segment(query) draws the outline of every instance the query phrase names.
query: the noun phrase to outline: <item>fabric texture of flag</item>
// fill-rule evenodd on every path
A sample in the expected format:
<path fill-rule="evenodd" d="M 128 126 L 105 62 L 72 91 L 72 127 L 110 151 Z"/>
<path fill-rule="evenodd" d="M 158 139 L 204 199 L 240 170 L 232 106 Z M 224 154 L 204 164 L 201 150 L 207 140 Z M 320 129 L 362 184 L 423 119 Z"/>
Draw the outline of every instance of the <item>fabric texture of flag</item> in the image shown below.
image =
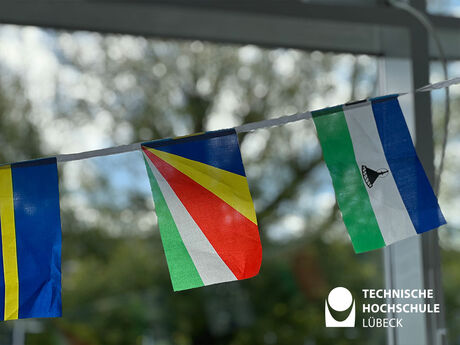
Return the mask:
<path fill-rule="evenodd" d="M 180 138 L 161 140 L 142 144 L 142 149 L 154 199 L 162 241 L 174 290 L 183 290 L 218 283 L 249 278 L 257 274 L 261 265 L 262 251 L 255 212 L 243 166 L 236 131 L 232 129 L 199 134 Z"/>
<path fill-rule="evenodd" d="M 332 179 L 338 204 L 341 210 L 344 222 L 349 232 L 354 249 L 359 253 L 379 248 L 409 237 L 438 227 L 446 223 L 439 207 L 437 199 L 417 155 L 396 94 L 353 105 L 344 105 L 317 111 L 312 114 L 326 163 Z"/>
<path fill-rule="evenodd" d="M 0 166 L 0 218 L 1 234 L 0 301 L 0 316 L 1 320 L 7 320 L 37 317 L 58 317 L 62 316 L 61 299 L 61 230 L 57 167 L 55 158 L 51 158 Z"/>

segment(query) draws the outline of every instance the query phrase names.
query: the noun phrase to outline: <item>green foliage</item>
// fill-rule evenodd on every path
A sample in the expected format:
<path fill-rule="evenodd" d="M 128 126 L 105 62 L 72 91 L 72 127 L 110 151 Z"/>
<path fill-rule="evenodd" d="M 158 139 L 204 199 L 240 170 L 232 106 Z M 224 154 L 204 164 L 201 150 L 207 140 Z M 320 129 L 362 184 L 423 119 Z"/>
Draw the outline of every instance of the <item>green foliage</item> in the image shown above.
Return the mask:
<path fill-rule="evenodd" d="M 240 345 L 273 344 L 376 345 L 385 343 L 384 331 L 364 329 L 325 329 L 324 324 L 324 300 L 332 287 L 346 286 L 358 297 L 361 288 L 383 287 L 383 270 L 380 251 L 359 255 L 354 254 L 331 193 L 331 186 L 312 125 L 306 122 L 240 136 L 246 170 L 257 211 L 265 255 L 260 274 L 250 280 L 173 293 L 144 170 L 135 170 L 142 160 L 133 154 L 60 165 L 61 212 L 63 228 L 63 318 L 41 321 L 41 332 L 28 332 L 26 344 L 113 345 L 117 344 Z M 151 40 L 126 36 L 47 32 L 50 48 L 58 62 L 53 85 L 55 95 L 51 107 L 36 104 L 31 106 L 20 80 L 0 80 L 0 142 L 6 150 L 0 153 L 4 161 L 35 157 L 55 151 L 78 150 L 95 137 L 104 138 L 104 145 L 115 145 L 232 126 L 330 104 L 330 98 L 339 103 L 375 94 L 376 63 L 372 58 L 283 50 L 265 50 L 254 47 L 225 46 L 206 43 Z M 444 257 L 450 276 L 446 292 L 449 303 L 460 305 L 455 299 L 458 283 L 455 259 L 457 251 Z M 53 113 L 51 118 L 39 122 L 41 112 Z M 448 320 L 458 320 L 458 313 L 453 308 Z M 2 330 L 6 335 L 13 322 L 4 325 Z"/>

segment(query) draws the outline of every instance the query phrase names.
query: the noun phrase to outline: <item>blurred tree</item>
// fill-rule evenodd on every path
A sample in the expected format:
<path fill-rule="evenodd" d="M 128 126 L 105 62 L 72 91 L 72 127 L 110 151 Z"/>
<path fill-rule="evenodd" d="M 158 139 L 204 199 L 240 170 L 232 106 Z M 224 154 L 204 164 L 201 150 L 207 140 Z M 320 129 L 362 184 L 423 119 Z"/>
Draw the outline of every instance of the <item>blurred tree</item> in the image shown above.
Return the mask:
<path fill-rule="evenodd" d="M 30 120 L 30 103 L 26 97 L 16 97 L 24 94 L 24 89 L 20 79 L 5 68 L 0 68 L 0 127 L 2 130 L 0 138 L 0 144 L 3 148 L 0 152 L 0 158 L 2 162 L 9 162 L 23 160 L 31 156 L 38 156 L 43 153 L 40 148 L 41 142 L 38 127 Z"/>
<path fill-rule="evenodd" d="M 173 293 L 148 190 L 137 187 L 136 179 L 147 179 L 134 168 L 139 157 L 134 154 L 61 165 L 61 211 L 63 227 L 63 280 L 64 318 L 43 320 L 43 332 L 27 335 L 27 344 L 73 344 L 77 345 L 116 344 L 223 344 L 367 344 L 385 344 L 384 330 L 354 329 L 325 329 L 324 324 L 324 299 L 333 287 L 343 285 L 358 293 L 362 287 L 383 287 L 383 273 L 380 251 L 359 255 L 354 254 L 334 203 L 329 176 L 324 166 L 312 124 L 306 121 L 278 128 L 240 135 L 240 143 L 251 190 L 256 205 L 265 258 L 259 276 L 250 280 Z M 52 117 L 39 124 L 20 121 L 29 126 L 21 129 L 14 123 L 1 129 L 12 152 L 5 160 L 40 156 L 40 139 L 55 151 L 67 150 L 71 141 L 83 146 L 96 135 L 106 145 L 114 145 L 227 127 L 328 105 L 332 99 L 342 102 L 375 94 L 376 63 L 372 58 L 278 49 L 274 50 L 204 43 L 149 40 L 127 36 L 47 31 L 49 48 L 57 59 Z M 19 112 L 25 120 L 29 119 L 27 111 L 21 111 L 21 105 L 5 106 L 0 105 L 2 113 L 1 121 L 12 121 Z M 2 95 L 1 103 L 16 102 L 27 105 L 27 97 L 20 92 Z M 52 138 L 44 134 L 54 129 L 60 129 Z M 113 178 L 116 171 L 123 172 L 122 178 Z"/>

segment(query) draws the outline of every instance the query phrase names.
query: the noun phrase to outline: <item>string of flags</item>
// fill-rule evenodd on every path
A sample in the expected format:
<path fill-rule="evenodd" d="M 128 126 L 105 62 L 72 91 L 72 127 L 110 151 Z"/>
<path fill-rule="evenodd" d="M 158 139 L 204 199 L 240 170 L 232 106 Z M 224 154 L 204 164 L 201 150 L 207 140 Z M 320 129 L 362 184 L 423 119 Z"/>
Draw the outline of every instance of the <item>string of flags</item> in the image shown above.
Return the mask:
<path fill-rule="evenodd" d="M 238 142 L 237 133 L 296 121 L 312 117 L 332 180 L 337 200 L 355 252 L 360 253 L 376 249 L 438 227 L 446 223 L 435 195 L 415 151 L 398 99 L 398 95 L 389 95 L 350 105 L 345 105 L 243 125 L 238 128 L 201 133 L 179 138 L 165 139 L 113 148 L 16 163 L 0 166 L 0 254 L 0 319 L 5 320 L 40 317 L 60 317 L 62 313 L 61 292 L 61 231 L 57 163 L 66 161 L 137 150 L 142 153 L 155 204 L 160 233 L 174 291 L 183 290 L 213 284 L 250 278 L 258 274 L 262 259 L 262 250 L 254 205 L 251 197 Z M 419 90 L 427 91 L 440 87 L 437 83 Z M 444 87 L 460 82 L 456 79 L 442 83 Z"/>

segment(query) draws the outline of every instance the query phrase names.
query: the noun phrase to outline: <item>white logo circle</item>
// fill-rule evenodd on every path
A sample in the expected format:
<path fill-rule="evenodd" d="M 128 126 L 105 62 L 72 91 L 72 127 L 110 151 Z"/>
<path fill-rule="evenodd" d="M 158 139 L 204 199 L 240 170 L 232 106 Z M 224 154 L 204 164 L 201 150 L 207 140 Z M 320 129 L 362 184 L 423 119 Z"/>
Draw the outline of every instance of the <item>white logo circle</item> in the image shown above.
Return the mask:
<path fill-rule="evenodd" d="M 348 309 L 352 304 L 353 303 L 353 299 L 352 295 L 349 290 L 343 287 L 337 287 L 330 291 L 330 292 L 328 296 L 328 302 L 331 307 L 335 310 L 338 311 L 344 311 Z"/>

